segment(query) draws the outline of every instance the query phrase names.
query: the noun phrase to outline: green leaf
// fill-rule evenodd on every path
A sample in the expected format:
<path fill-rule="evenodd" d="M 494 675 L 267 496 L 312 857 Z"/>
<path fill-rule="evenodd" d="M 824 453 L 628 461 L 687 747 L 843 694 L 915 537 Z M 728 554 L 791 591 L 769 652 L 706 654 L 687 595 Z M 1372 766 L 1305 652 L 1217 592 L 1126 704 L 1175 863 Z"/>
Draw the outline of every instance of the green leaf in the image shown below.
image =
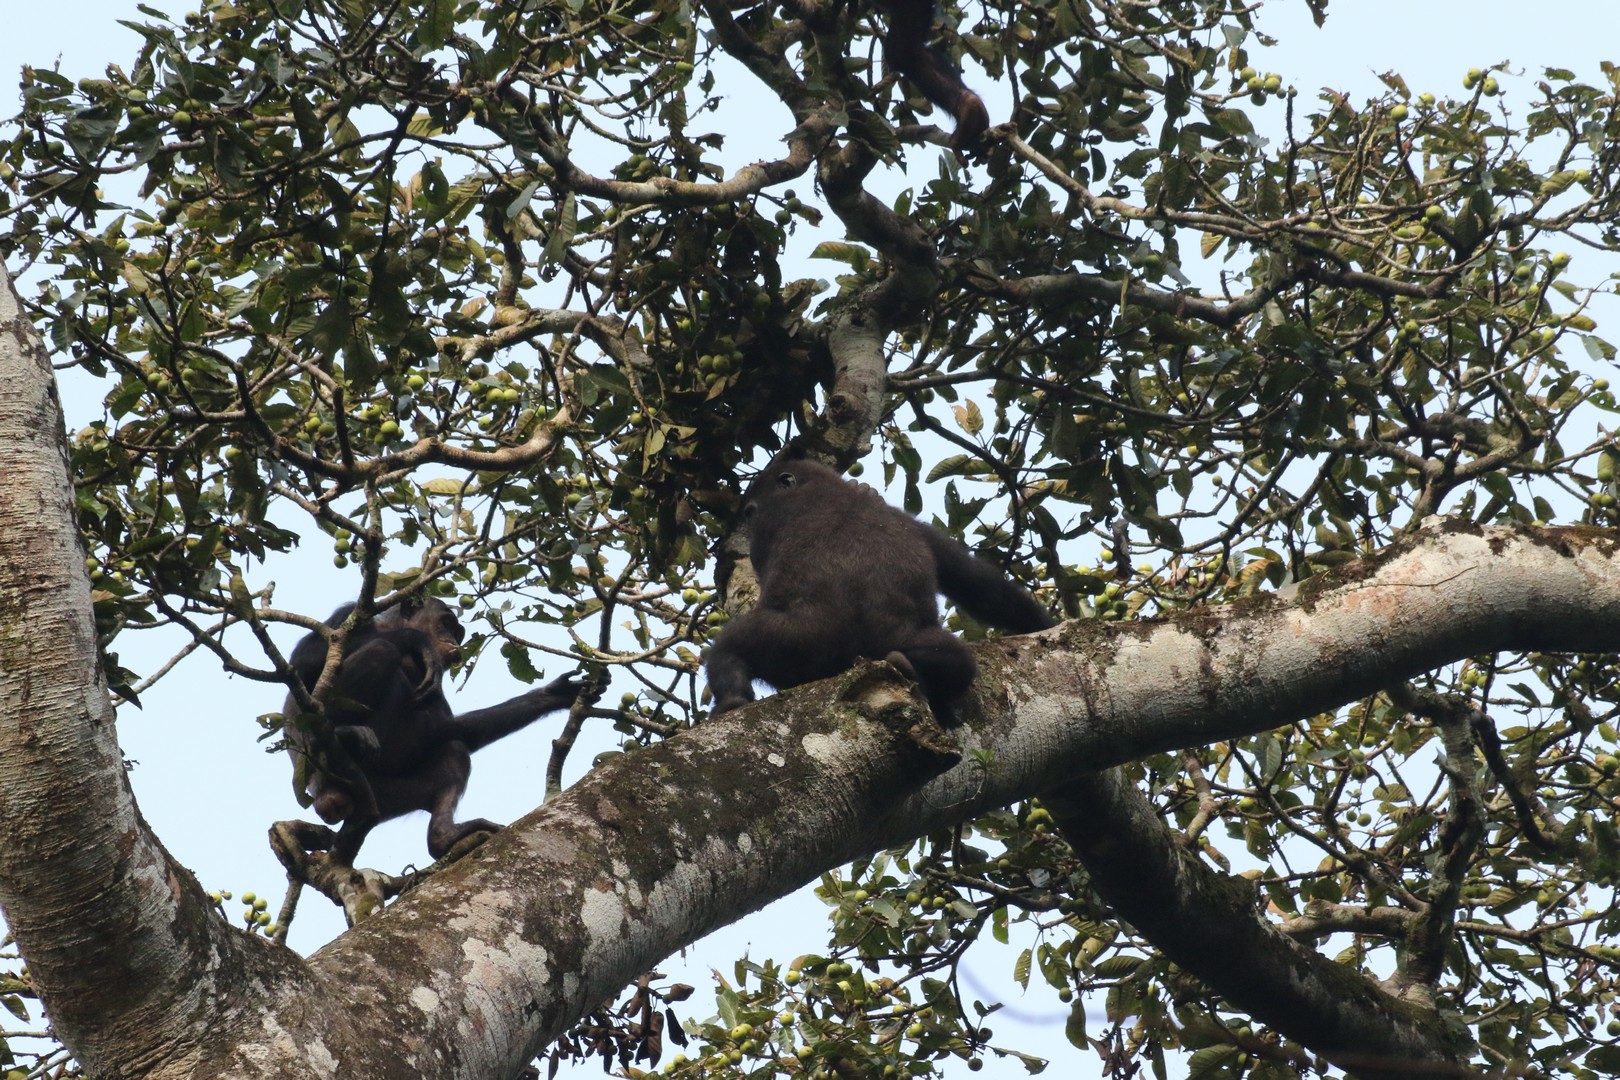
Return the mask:
<path fill-rule="evenodd" d="M 303 94 L 289 94 L 288 105 L 292 113 L 302 148 L 307 152 L 318 151 L 324 143 L 327 130 L 309 101 Z"/>
<path fill-rule="evenodd" d="M 983 470 L 983 463 L 968 455 L 954 455 L 937 462 L 925 479 L 930 483 L 949 476 L 966 476 L 971 472 Z M 979 466 L 978 470 L 972 467 Z"/>
<path fill-rule="evenodd" d="M 1620 1046 L 1612 1045 L 1598 1046 L 1587 1054 L 1581 1063 L 1586 1067 L 1604 1075 L 1620 1075 Z"/>
<path fill-rule="evenodd" d="M 1084 1000 L 1077 996 L 1071 1003 L 1068 1017 L 1065 1024 L 1065 1036 L 1072 1045 L 1083 1050 L 1091 1049 L 1087 1040 L 1087 1018 Z"/>
<path fill-rule="evenodd" d="M 1123 978 L 1136 972 L 1143 962 L 1143 957 L 1127 954 L 1119 954 L 1108 958 L 1098 963 L 1095 967 L 1096 974 L 1101 978 L 1108 979 L 1114 979 Z"/>
<path fill-rule="evenodd" d="M 432 51 L 442 47 L 455 26 L 457 11 L 457 0 L 426 0 L 417 28 L 417 41 L 424 52 Z"/>
<path fill-rule="evenodd" d="M 1204 1048 L 1194 1052 L 1187 1060 L 1188 1080 L 1213 1080 L 1235 1075 L 1229 1067 L 1234 1064 L 1239 1051 L 1234 1047 L 1227 1045 L 1218 1045 Z"/>
<path fill-rule="evenodd" d="M 871 253 L 865 246 L 838 241 L 823 241 L 817 245 L 811 253 L 811 258 L 828 259 L 842 262 L 847 264 L 857 271 L 864 270 L 871 262 Z"/>
<path fill-rule="evenodd" d="M 577 204 L 575 195 L 571 190 L 566 195 L 559 209 L 556 222 L 553 226 L 542 254 L 542 263 L 546 265 L 555 265 L 561 261 L 577 231 Z"/>
<path fill-rule="evenodd" d="M 1255 749 L 1257 770 L 1262 780 L 1269 780 L 1275 777 L 1281 767 L 1282 757 L 1282 744 L 1275 735 L 1269 732 L 1258 736 Z"/>
<path fill-rule="evenodd" d="M 335 358 L 340 351 L 348 346 L 353 332 L 352 315 L 345 300 L 339 298 L 330 303 L 317 319 L 308 337 L 308 344 L 323 357 L 329 360 Z"/>
<path fill-rule="evenodd" d="M 511 222 L 515 220 L 527 210 L 535 194 L 539 189 L 542 183 L 538 178 L 529 182 L 507 205 L 504 214 L 506 221 Z"/>
<path fill-rule="evenodd" d="M 1574 184 L 1580 175 L 1579 171 L 1567 169 L 1555 173 L 1544 180 L 1537 193 L 1539 198 L 1545 198 L 1561 194 Z"/>

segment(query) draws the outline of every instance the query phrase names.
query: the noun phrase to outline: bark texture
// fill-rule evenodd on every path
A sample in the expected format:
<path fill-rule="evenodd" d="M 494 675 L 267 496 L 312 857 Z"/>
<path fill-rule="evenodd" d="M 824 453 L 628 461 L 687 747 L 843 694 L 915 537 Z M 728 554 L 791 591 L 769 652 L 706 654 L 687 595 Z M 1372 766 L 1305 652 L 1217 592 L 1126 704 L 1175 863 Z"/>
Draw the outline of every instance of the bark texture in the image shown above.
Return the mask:
<path fill-rule="evenodd" d="M 96 1076 L 181 1075 L 174 1065 L 192 1058 L 248 979 L 274 985 L 284 999 L 304 994 L 309 981 L 295 957 L 277 955 L 264 943 L 226 929 L 192 875 L 176 864 L 138 815 L 118 747 L 106 686 L 101 678 L 90 594 L 77 528 L 64 439 L 64 419 L 49 360 L 0 266 L 0 474 L 0 627 L 0 905 L 59 1034 Z"/>

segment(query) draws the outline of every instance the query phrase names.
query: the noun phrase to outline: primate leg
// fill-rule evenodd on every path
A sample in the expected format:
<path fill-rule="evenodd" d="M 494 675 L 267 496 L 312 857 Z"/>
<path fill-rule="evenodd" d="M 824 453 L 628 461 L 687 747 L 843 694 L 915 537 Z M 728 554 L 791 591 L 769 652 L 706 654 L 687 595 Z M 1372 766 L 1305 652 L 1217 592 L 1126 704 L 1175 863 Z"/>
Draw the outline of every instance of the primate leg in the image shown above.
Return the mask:
<path fill-rule="evenodd" d="M 752 669 L 743 655 L 735 634 L 728 638 L 723 636 L 712 646 L 705 660 L 705 670 L 713 701 L 711 716 L 717 716 L 755 700 Z M 747 619 L 745 614 L 733 623 L 728 630 Z"/>
<path fill-rule="evenodd" d="M 402 805 L 407 800 L 430 813 L 427 841 L 428 852 L 435 859 L 442 857 L 463 837 L 479 831 L 497 832 L 501 826 L 482 818 L 459 823 L 455 819 L 455 812 L 465 791 L 470 773 L 470 753 L 462 744 L 453 742 L 443 745 L 441 759 L 419 773 L 404 778 L 382 778 L 377 785 L 379 804 L 386 798 L 394 805 Z"/>
<path fill-rule="evenodd" d="M 457 823 L 452 820 L 448 829 L 438 830 L 434 824 L 430 824 L 428 845 L 430 854 L 434 859 L 438 859 L 453 849 L 457 843 L 469 836 L 479 833 L 492 834 L 501 831 L 504 827 L 492 821 L 482 818 L 474 818 L 463 822 Z M 439 820 L 436 814 L 435 821 Z"/>
<path fill-rule="evenodd" d="M 368 834 L 378 823 L 378 819 L 367 819 L 352 810 L 339 829 L 335 840 L 331 847 L 330 856 L 333 861 L 345 866 L 353 867 L 359 851 Z"/>
<path fill-rule="evenodd" d="M 950 727 L 957 722 L 951 707 L 969 688 L 976 674 L 977 666 L 973 653 L 966 644 L 938 626 L 920 629 L 912 640 L 897 650 L 907 661 L 926 691 L 931 707 L 942 724 Z"/>
<path fill-rule="evenodd" d="M 989 116 L 982 99 L 963 82 L 960 72 L 941 51 L 931 45 L 936 9 L 934 0 L 890 0 L 885 6 L 889 19 L 889 31 L 884 39 L 886 57 L 891 65 L 907 77 L 932 101 L 950 112 L 956 124 L 951 140 L 951 146 L 959 152 L 977 143 L 989 126 Z"/>
<path fill-rule="evenodd" d="M 732 622 L 707 655 L 706 672 L 715 702 L 711 715 L 718 715 L 754 700 L 752 681 L 758 678 L 781 690 L 830 676 L 848 668 L 857 657 L 841 647 L 843 628 L 823 626 L 810 616 L 825 616 L 825 612 L 805 611 L 787 612 L 758 606 Z"/>

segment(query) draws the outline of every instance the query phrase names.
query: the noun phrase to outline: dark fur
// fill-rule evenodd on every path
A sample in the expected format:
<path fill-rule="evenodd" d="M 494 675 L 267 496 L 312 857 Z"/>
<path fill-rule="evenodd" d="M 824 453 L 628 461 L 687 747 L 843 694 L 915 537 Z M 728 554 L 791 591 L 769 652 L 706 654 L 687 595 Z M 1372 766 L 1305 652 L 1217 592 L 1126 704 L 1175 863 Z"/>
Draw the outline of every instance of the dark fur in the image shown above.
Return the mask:
<path fill-rule="evenodd" d="M 752 681 L 759 678 L 780 690 L 834 675 L 863 658 L 885 659 L 920 680 L 941 722 L 953 723 L 949 705 L 968 689 L 977 671 L 972 650 L 940 625 L 936 594 L 942 592 L 978 621 L 1019 634 L 1053 626 L 1051 616 L 1024 590 L 945 533 L 886 504 L 873 489 L 846 481 L 826 466 L 801 460 L 773 462 L 750 486 L 742 510 L 751 530 L 750 557 L 761 586 L 758 606 L 726 625 L 705 663 L 716 716 L 753 700 Z"/>
<path fill-rule="evenodd" d="M 437 859 L 468 834 L 500 828 L 483 818 L 457 823 L 453 815 L 469 781 L 470 753 L 556 710 L 570 706 L 585 687 L 566 676 L 493 707 L 455 716 L 444 694 L 442 682 L 447 666 L 454 661 L 465 633 L 453 611 L 440 600 L 430 599 L 408 612 L 399 607 L 348 633 L 344 656 L 324 708 L 333 736 L 368 781 L 378 809 L 377 820 L 365 821 L 352 785 L 322 770 L 310 755 L 308 738 L 295 722 L 300 710 L 291 694 L 284 707 L 286 743 L 295 765 L 295 783 L 311 800 L 318 815 L 329 824 L 345 822 L 332 851 L 335 859 L 351 866 L 366 835 L 377 824 L 419 809 L 429 811 L 428 850 Z M 312 691 L 327 661 L 328 643 L 319 633 L 310 633 L 295 646 L 289 664 L 306 689 Z M 325 621 L 329 627 L 341 626 L 356 605 L 343 604 Z"/>
<path fill-rule="evenodd" d="M 956 121 L 950 144 L 959 152 L 977 144 L 989 126 L 989 116 L 982 99 L 965 85 L 960 72 L 943 53 L 931 44 L 936 13 L 935 0 L 879 0 L 888 17 L 889 29 L 884 38 L 885 55 L 890 65 L 909 79 L 932 101 L 950 113 Z"/>

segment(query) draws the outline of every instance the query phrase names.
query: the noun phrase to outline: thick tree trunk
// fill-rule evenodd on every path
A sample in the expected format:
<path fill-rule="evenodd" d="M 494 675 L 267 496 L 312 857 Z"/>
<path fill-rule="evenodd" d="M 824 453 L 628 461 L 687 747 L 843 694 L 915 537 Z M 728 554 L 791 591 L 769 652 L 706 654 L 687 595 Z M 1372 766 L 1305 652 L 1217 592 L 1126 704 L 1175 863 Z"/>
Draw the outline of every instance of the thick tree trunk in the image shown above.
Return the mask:
<path fill-rule="evenodd" d="M 176 865 L 139 816 L 125 773 L 98 653 L 65 449 L 63 416 L 49 359 L 0 265 L 0 476 L 0 667 L 0 904 L 58 1034 L 98 1076 L 130 1076 L 165 1071 L 195 1052 L 225 1006 L 251 978 L 291 992 L 304 984 L 296 958 L 279 956 L 267 944 L 228 930 L 190 874 Z"/>

